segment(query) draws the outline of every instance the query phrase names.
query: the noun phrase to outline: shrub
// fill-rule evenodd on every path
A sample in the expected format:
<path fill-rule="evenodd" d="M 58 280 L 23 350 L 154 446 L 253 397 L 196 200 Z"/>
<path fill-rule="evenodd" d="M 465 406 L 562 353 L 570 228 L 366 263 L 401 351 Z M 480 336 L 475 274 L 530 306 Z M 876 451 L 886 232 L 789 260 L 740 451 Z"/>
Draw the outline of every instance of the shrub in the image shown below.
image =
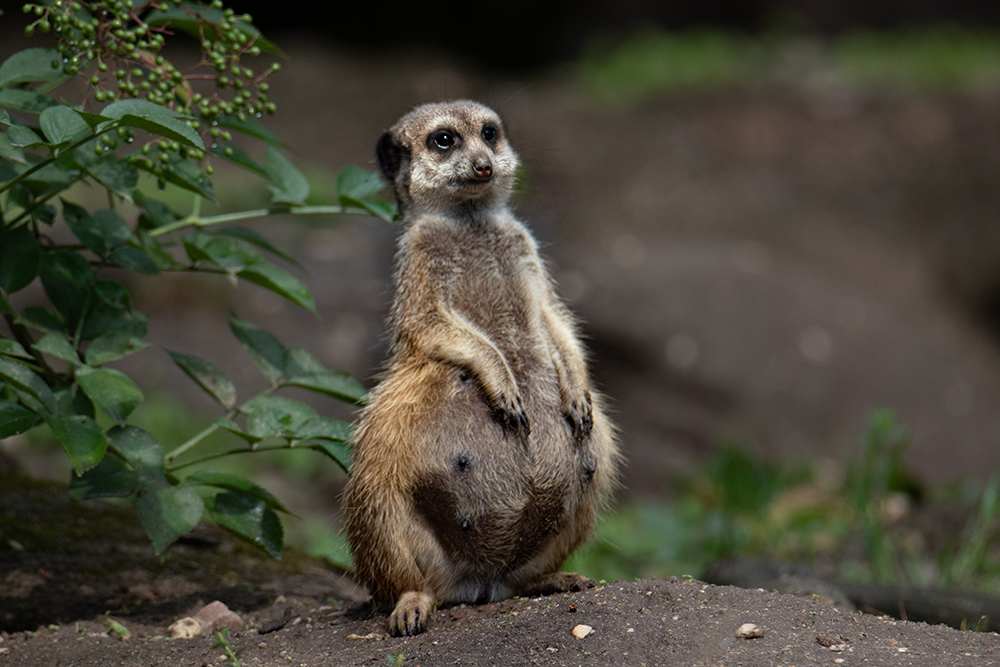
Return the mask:
<path fill-rule="evenodd" d="M 231 223 L 274 214 L 370 213 L 391 221 L 396 211 L 376 196 L 383 188 L 375 173 L 348 166 L 338 174 L 338 203 L 330 206 L 307 206 L 308 182 L 278 148 L 281 142 L 255 119 L 276 109 L 268 94 L 268 78 L 280 68 L 275 63 L 258 72 L 242 62 L 246 57 L 280 53 L 244 16 L 219 3 L 46 0 L 23 8 L 36 17 L 26 30 L 57 33 L 55 49 L 32 48 L 13 54 L 0 67 L 0 310 L 12 337 L 0 337 L 0 439 L 46 424 L 74 465 L 71 492 L 80 497 L 130 498 L 158 554 L 207 517 L 278 556 L 282 550 L 281 502 L 252 481 L 223 471 L 202 470 L 185 474 L 195 460 L 178 460 L 216 430 L 226 430 L 246 443 L 196 462 L 245 452 L 307 446 L 348 469 L 350 424 L 320 416 L 308 405 L 275 393 L 284 387 L 300 387 L 357 405 L 365 401 L 365 389 L 346 373 L 327 369 L 303 348 L 287 347 L 267 331 L 233 316 L 230 329 L 268 381 L 265 391 L 240 403 L 233 385 L 213 363 L 193 355 L 170 351 L 171 359 L 221 406 L 224 415 L 200 434 L 168 451 L 153 435 L 127 421 L 145 397 L 137 382 L 108 365 L 145 349 L 148 319 L 134 308 L 122 270 L 155 277 L 174 271 L 196 271 L 252 282 L 314 312 L 315 306 L 307 287 L 267 257 L 292 258 L 255 231 Z M 261 177 L 273 195 L 267 208 L 208 217 L 200 215 L 200 201 L 214 201 L 212 161 L 224 160 Z M 178 32 L 193 35 L 200 44 L 200 60 L 182 70 L 161 54 L 166 38 Z M 169 184 L 192 194 L 193 213 L 183 216 L 152 196 Z M 107 192 L 107 207 L 91 211 L 69 199 L 80 182 Z M 48 302 L 40 306 L 17 294 L 38 281 Z M 260 163 L 232 139 L 266 145 Z M 57 92 L 84 95 L 79 105 L 69 104 Z"/>

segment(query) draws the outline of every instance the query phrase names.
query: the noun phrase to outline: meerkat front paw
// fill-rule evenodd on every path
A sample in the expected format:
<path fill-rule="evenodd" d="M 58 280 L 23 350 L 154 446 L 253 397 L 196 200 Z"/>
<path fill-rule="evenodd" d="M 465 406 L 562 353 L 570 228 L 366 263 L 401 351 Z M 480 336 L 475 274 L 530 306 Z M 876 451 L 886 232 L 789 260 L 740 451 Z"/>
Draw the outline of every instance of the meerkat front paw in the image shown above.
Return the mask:
<path fill-rule="evenodd" d="M 434 610 L 434 601 L 428 593 L 414 591 L 410 591 L 403 594 L 399 599 L 389 618 L 389 629 L 391 634 L 399 636 L 407 636 L 419 634 L 424 631 L 426 622 Z"/>
<path fill-rule="evenodd" d="M 530 433 L 530 425 L 520 397 L 515 395 L 512 399 L 501 393 L 496 405 L 492 408 L 494 419 L 498 422 L 505 434 L 516 438 L 527 437 Z"/>
<path fill-rule="evenodd" d="M 585 391 L 582 396 L 575 399 L 564 399 L 563 406 L 563 414 L 572 431 L 575 441 L 580 444 L 589 436 L 593 428 L 593 409 L 591 396 L 589 391 Z"/>

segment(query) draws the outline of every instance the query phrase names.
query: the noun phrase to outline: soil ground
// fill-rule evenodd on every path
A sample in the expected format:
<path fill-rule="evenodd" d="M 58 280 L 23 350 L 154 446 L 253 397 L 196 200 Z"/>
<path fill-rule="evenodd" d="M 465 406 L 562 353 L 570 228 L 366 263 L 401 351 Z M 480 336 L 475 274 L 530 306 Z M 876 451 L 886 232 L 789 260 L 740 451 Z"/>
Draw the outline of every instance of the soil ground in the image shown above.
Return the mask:
<path fill-rule="evenodd" d="M 509 600 L 475 607 L 460 606 L 437 610 L 426 633 L 405 639 L 386 636 L 386 615 L 371 614 L 359 589 L 350 580 L 291 548 L 279 563 L 223 532 L 205 531 L 176 545 L 162 563 L 156 558 L 131 509 L 72 501 L 60 486 L 0 472 L 0 667 L 208 666 L 228 663 L 214 636 L 168 640 L 168 625 L 218 598 L 242 616 L 243 628 L 230 633 L 228 644 L 244 665 L 530 665 L 853 665 L 984 666 L 1000 664 L 1000 637 L 994 633 L 968 632 L 840 609 L 818 596 L 800 597 L 675 578 L 603 584 L 585 592 Z M 735 636 L 745 622 L 763 629 L 763 637 L 748 639 Z M 258 631 L 286 613 L 292 610 L 285 627 L 263 635 Z M 579 640 L 571 633 L 578 624 L 592 627 L 593 632 Z M 131 635 L 123 640 L 110 621 L 125 627 Z"/>

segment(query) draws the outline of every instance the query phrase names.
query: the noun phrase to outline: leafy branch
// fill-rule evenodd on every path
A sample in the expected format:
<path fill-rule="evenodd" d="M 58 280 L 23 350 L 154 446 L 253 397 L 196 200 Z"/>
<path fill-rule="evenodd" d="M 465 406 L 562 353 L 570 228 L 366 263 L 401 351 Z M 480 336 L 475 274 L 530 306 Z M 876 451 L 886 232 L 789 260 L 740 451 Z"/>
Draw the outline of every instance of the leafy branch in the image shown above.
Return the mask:
<path fill-rule="evenodd" d="M 72 462 L 71 494 L 80 497 L 119 497 L 132 501 L 158 555 L 204 518 L 225 526 L 276 557 L 283 547 L 282 503 L 250 480 L 202 465 L 246 453 L 301 448 L 313 450 L 349 470 L 351 425 L 319 415 L 312 407 L 279 394 L 288 387 L 303 388 L 352 405 L 364 404 L 366 390 L 346 373 L 329 369 L 302 348 L 285 346 L 274 335 L 233 315 L 230 329 L 267 380 L 266 389 L 239 403 L 234 385 L 213 363 L 188 353 L 168 352 L 174 363 L 222 407 L 222 416 L 198 434 L 171 448 L 128 420 L 146 398 L 137 381 L 110 365 L 147 349 L 148 318 L 132 306 L 129 275 L 157 276 L 169 271 L 192 271 L 243 279 L 315 313 L 315 301 L 306 286 L 271 257 L 296 265 L 294 257 L 255 231 L 233 224 L 269 215 L 364 214 L 394 220 L 395 208 L 378 197 L 384 186 L 374 173 L 350 166 L 338 172 L 336 202 L 311 203 L 308 179 L 281 153 L 281 141 L 255 119 L 276 109 L 267 96 L 267 78 L 279 69 L 276 63 L 255 71 L 240 59 L 279 51 L 252 26 L 250 17 L 222 7 L 221 3 L 48 0 L 24 6 L 37 17 L 28 32 L 56 30 L 56 48 L 22 50 L 0 64 L 0 310 L 11 336 L 0 335 L 0 439 L 46 425 Z M 209 216 L 201 215 L 201 199 L 214 201 L 213 161 L 223 160 L 260 178 L 272 197 L 267 207 Z M 179 31 L 197 37 L 203 54 L 199 62 L 182 72 L 160 53 L 167 37 Z M 192 213 L 181 216 L 140 186 L 140 172 L 152 174 L 160 190 L 170 184 L 194 195 Z M 89 209 L 66 199 L 79 182 L 105 191 L 107 207 Z M 50 95 L 57 85 L 75 77 L 82 78 L 83 104 L 73 105 Z M 219 452 L 197 453 L 207 438 L 222 431 L 243 442 Z M 39 283 L 47 301 L 20 308 L 17 293 Z M 245 145 L 264 143 L 259 162 L 232 139 L 235 132 Z M 125 200 L 139 210 L 131 220 L 123 213 Z M 49 231 L 64 224 L 69 233 Z"/>

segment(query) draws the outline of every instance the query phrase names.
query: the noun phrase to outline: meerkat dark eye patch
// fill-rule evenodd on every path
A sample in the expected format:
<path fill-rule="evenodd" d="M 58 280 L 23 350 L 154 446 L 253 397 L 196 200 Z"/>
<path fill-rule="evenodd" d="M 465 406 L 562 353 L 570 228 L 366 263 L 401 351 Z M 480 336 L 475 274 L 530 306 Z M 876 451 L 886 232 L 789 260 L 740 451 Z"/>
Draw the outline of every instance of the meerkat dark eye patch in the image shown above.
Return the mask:
<path fill-rule="evenodd" d="M 451 131 L 442 129 L 431 133 L 428 137 L 427 144 L 429 148 L 443 152 L 447 151 L 458 143 L 458 135 Z"/>
<path fill-rule="evenodd" d="M 491 145 L 495 145 L 495 144 L 499 137 L 499 131 L 497 127 L 491 123 L 485 125 L 481 131 L 481 135 L 484 141 Z"/>

